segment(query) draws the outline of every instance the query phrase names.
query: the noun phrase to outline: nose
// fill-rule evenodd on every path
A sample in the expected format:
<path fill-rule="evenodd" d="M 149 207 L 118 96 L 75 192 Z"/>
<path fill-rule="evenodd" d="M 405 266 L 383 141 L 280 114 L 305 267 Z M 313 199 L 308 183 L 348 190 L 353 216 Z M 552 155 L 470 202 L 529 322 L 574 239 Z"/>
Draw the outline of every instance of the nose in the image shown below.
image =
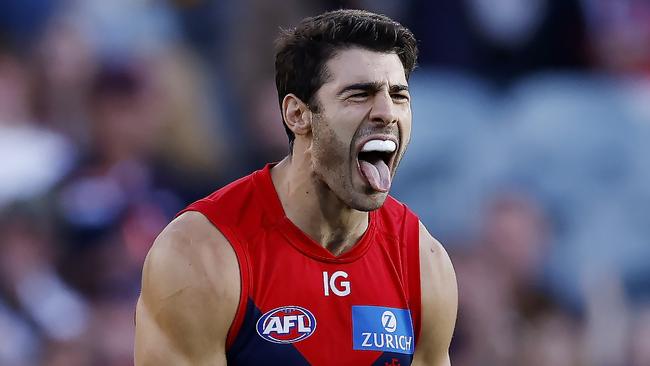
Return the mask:
<path fill-rule="evenodd" d="M 381 92 L 374 95 L 372 107 L 370 114 L 371 121 L 381 124 L 385 125 L 389 125 L 397 122 L 398 118 L 396 112 L 394 102 L 388 92 Z"/>

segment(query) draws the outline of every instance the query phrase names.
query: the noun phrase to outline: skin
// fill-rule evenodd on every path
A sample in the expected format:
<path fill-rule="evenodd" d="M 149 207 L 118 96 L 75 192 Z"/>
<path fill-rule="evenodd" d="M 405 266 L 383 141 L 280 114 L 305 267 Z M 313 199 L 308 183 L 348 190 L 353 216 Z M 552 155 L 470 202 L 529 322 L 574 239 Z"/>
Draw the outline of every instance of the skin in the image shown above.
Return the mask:
<path fill-rule="evenodd" d="M 293 154 L 282 161 L 271 170 L 272 179 L 288 218 L 304 232 L 335 255 L 339 255 L 351 249 L 368 227 L 368 211 L 380 208 L 388 193 L 373 191 L 358 168 L 357 153 L 361 143 L 371 135 L 392 136 L 398 143 L 398 149 L 389 167 L 393 176 L 410 139 L 411 127 L 410 97 L 403 68 L 396 54 L 375 52 L 358 48 L 350 48 L 339 52 L 326 63 L 329 77 L 315 95 L 317 107 L 308 105 L 292 94 L 286 95 L 281 106 L 286 124 L 296 135 Z M 225 365 L 225 341 L 229 327 L 234 318 L 239 297 L 240 278 L 235 254 L 224 236 L 199 213 L 189 211 L 173 221 L 157 238 L 145 262 L 141 295 L 136 309 L 136 365 Z M 449 257 L 442 246 L 420 225 L 420 266 L 422 290 L 422 330 L 412 365 L 450 366 L 448 350 L 455 324 L 458 297 L 455 274 Z"/>

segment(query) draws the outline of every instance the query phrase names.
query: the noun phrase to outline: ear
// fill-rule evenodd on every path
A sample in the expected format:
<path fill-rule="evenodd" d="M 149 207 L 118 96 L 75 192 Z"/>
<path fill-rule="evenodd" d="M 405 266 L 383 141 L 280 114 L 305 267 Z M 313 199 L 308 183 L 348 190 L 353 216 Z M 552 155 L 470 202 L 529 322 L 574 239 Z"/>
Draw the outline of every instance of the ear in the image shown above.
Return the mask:
<path fill-rule="evenodd" d="M 312 113 L 306 103 L 293 94 L 287 94 L 282 101 L 282 111 L 285 123 L 290 130 L 296 135 L 306 135 L 311 131 Z"/>

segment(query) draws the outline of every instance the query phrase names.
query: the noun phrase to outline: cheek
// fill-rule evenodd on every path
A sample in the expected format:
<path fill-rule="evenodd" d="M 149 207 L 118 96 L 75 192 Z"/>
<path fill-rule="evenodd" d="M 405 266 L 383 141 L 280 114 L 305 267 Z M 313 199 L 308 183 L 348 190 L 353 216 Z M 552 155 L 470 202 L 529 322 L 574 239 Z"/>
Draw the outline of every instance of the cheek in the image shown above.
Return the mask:
<path fill-rule="evenodd" d="M 329 126 L 323 124 L 313 130 L 314 143 L 313 152 L 317 164 L 329 170 L 334 170 L 341 167 L 346 160 L 348 155 L 349 147 L 345 142 L 342 136 L 339 136 L 334 129 Z"/>

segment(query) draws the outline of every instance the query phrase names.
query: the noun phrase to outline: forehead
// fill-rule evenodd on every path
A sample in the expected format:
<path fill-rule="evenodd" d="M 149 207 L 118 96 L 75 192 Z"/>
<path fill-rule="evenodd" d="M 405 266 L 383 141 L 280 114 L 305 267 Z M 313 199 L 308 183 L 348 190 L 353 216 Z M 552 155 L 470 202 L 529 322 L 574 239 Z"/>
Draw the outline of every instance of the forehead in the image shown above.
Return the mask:
<path fill-rule="evenodd" d="M 337 88 L 354 83 L 377 82 L 391 86 L 396 84 L 407 85 L 404 69 L 398 56 L 394 53 L 386 53 L 373 51 L 360 48 L 350 48 L 338 52 L 334 57 L 327 61 L 326 65 L 329 76 L 323 87 Z"/>

